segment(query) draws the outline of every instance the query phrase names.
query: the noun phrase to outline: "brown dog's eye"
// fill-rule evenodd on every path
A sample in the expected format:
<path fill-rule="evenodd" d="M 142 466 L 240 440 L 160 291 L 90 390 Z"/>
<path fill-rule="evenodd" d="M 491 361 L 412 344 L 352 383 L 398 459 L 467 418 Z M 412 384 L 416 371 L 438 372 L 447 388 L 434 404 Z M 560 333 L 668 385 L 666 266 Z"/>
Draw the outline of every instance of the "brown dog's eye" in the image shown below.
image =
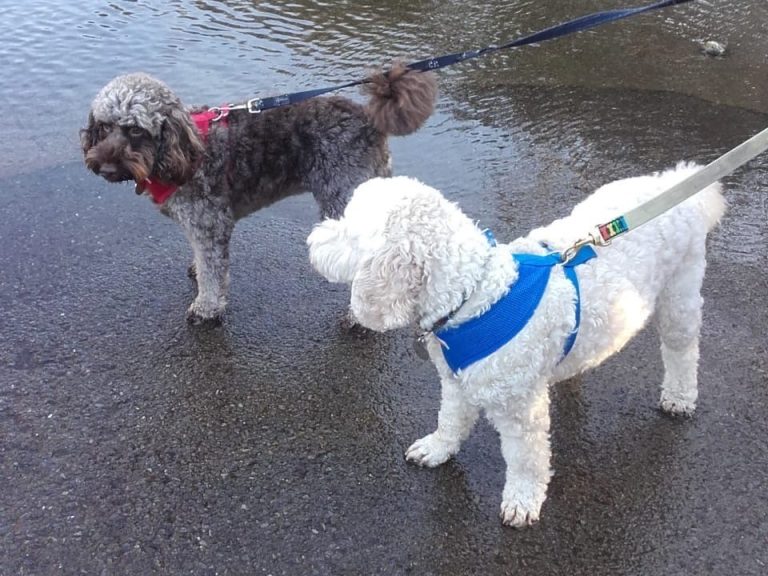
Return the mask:
<path fill-rule="evenodd" d="M 112 130 L 113 129 L 113 125 L 109 124 L 100 124 L 98 128 L 98 131 L 101 138 L 103 138 L 107 136 Z"/>
<path fill-rule="evenodd" d="M 137 126 L 133 126 L 128 129 L 128 133 L 130 137 L 134 138 L 138 138 L 144 135 L 144 130 L 141 128 Z"/>

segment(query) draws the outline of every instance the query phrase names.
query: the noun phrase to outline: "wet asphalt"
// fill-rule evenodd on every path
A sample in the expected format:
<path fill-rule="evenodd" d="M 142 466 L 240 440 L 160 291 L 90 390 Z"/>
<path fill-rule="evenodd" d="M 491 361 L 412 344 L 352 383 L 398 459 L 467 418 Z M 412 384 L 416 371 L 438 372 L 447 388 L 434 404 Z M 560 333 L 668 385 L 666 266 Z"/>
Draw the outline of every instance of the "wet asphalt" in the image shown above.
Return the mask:
<path fill-rule="evenodd" d="M 556 388 L 553 403 L 554 475 L 540 525 L 522 532 L 501 527 L 497 514 L 504 473 L 498 439 L 489 425 L 481 422 L 457 458 L 436 470 L 422 470 L 403 462 L 404 448 L 434 427 L 440 391 L 433 369 L 413 355 L 409 331 L 381 335 L 349 330 L 340 322 L 347 300 L 346 288 L 325 284 L 308 266 L 303 242 L 315 211 L 309 197 L 290 200 L 243 223 L 235 239 L 231 306 L 223 326 L 211 329 L 187 327 L 182 315 L 195 290 L 184 274 L 189 252 L 180 233 L 126 187 L 118 191 L 86 174 L 78 164 L 2 182 L 9 201 L 1 209 L 4 225 L 0 295 L 5 308 L 0 335 L 2 474 L 5 486 L 1 492 L 2 574 L 765 574 L 768 563 L 768 444 L 767 277 L 761 268 L 730 260 L 726 221 L 712 255 L 706 282 L 699 408 L 693 420 L 673 420 L 655 409 L 662 367 L 651 328 L 601 368 Z"/>
<path fill-rule="evenodd" d="M 762 156 L 724 181 L 730 211 L 709 241 L 697 411 L 692 419 L 672 419 L 656 410 L 663 367 L 652 326 L 603 366 L 553 389 L 552 415 L 553 477 L 538 526 L 520 531 L 503 527 L 497 516 L 505 473 L 496 432 L 482 420 L 457 457 L 435 470 L 420 469 L 403 461 L 405 448 L 435 427 L 440 389 L 434 369 L 412 352 L 413 331 L 376 334 L 344 326 L 348 289 L 326 283 L 308 265 L 304 242 L 318 214 L 310 196 L 294 197 L 241 221 L 233 239 L 231 297 L 224 323 L 218 327 L 188 327 L 183 316 L 196 291 L 185 271 L 192 255 L 179 229 L 127 186 L 110 185 L 85 172 L 73 146 L 62 162 L 0 177 L 0 575 L 66 574 L 323 575 L 768 575 L 768 159 Z M 419 134 L 392 142 L 395 169 L 437 186 L 505 241 L 560 215 L 601 183 L 670 166 L 682 158 L 707 162 L 768 125 L 762 80 L 750 75 L 749 106 L 730 106 L 741 90 L 724 80 L 707 99 L 661 89 L 519 85 L 492 60 L 485 70 L 450 73 L 436 114 Z M 686 60 L 702 67 L 727 65 L 691 51 Z M 763 59 L 738 69 L 754 72 Z"/>

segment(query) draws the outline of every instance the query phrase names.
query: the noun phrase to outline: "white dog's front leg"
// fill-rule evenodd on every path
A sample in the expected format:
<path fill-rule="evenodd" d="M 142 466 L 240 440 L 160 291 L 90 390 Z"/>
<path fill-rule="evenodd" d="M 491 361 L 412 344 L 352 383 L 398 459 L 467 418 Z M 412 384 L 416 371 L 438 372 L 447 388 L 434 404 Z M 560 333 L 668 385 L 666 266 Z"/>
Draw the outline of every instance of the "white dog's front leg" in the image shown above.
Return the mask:
<path fill-rule="evenodd" d="M 541 384 L 537 392 L 526 398 L 518 400 L 514 399 L 510 405 L 502 410 L 487 410 L 488 416 L 500 434 L 502 453 L 507 467 L 500 514 L 504 524 L 518 528 L 538 522 L 541 507 L 546 497 L 546 491 L 551 476 L 550 461 L 551 453 L 549 439 L 549 401 L 547 385 Z"/>
<path fill-rule="evenodd" d="M 444 377 L 442 381 L 442 395 L 441 404 L 438 416 L 438 426 L 436 431 L 414 442 L 407 450 L 405 456 L 407 460 L 423 466 L 434 467 L 443 463 L 459 451 L 461 443 L 469 434 L 478 417 L 479 409 L 467 402 L 457 380 L 452 377 Z"/>

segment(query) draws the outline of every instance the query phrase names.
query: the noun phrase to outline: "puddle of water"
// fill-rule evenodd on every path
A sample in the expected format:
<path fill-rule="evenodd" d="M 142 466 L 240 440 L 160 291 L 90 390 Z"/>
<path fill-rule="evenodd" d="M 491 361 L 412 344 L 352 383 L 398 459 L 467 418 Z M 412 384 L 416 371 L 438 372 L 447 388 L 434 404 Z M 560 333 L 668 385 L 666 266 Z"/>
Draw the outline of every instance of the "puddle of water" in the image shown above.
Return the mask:
<path fill-rule="evenodd" d="M 562 214 L 589 191 L 610 180 L 666 167 L 681 159 L 708 160 L 762 128 L 762 118 L 728 106 L 768 111 L 768 4 L 762 1 L 742 2 L 725 10 L 720 4 L 700 1 L 608 25 L 537 46 L 499 53 L 441 71 L 439 108 L 424 130 L 408 138 L 392 140 L 395 171 L 422 178 L 462 202 L 462 207 L 512 236 Z M 64 2 L 54 0 L 0 1 L 0 54 L 6 81 L 0 87 L 0 99 L 8 113 L 0 146 L 0 177 L 80 159 L 78 133 L 95 92 L 115 74 L 138 70 L 150 71 L 166 81 L 189 103 L 216 103 L 330 85 L 362 76 L 368 69 L 398 56 L 408 60 L 501 42 L 588 12 L 625 5 L 623 1 L 582 0 L 569 3 L 493 0 L 477 5 L 419 0 L 260 3 L 238 0 L 171 1 L 160 4 L 141 0 Z M 711 38 L 727 44 L 726 58 L 711 58 L 701 53 L 700 44 Z M 765 203 L 746 197 L 745 210 L 765 215 Z M 757 230 L 743 236 L 746 248 L 766 240 Z M 344 95 L 361 98 L 349 89 Z"/>
<path fill-rule="evenodd" d="M 144 1 L 87 1 L 62 3 L 55 0 L 0 1 L 4 16 L 0 23 L 0 59 L 4 64 L 5 81 L 0 88 L 0 99 L 6 109 L 18 112 L 7 115 L 0 152 L 0 176 L 79 157 L 77 130 L 96 91 L 115 74 L 142 69 L 162 77 L 189 103 L 237 101 L 248 97 L 317 87 L 361 76 L 365 71 L 394 57 L 412 59 L 500 42 L 594 10 L 617 7 L 624 2 L 579 1 L 560 5 L 530 1 L 489 0 L 480 6 L 429 1 L 255 3 L 238 0 L 171 1 L 160 4 Z M 764 72 L 768 50 L 768 4 L 756 1 L 727 7 L 707 2 L 697 2 L 603 27 L 560 40 L 460 65 L 441 74 L 442 106 L 455 112 L 483 110 L 489 87 L 504 85 L 574 85 L 600 89 L 611 86 L 690 93 L 709 100 L 768 111 L 768 76 Z M 698 43 L 711 37 L 728 44 L 728 58 L 714 59 L 701 55 Z M 463 131 L 459 121 L 443 127 L 447 131 Z"/>

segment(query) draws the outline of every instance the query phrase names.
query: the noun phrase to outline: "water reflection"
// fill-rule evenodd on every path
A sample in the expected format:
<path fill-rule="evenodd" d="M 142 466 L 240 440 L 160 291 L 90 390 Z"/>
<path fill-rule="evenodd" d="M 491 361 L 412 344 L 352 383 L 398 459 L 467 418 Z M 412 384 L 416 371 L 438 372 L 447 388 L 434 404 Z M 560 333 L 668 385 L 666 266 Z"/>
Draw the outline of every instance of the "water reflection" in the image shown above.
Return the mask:
<path fill-rule="evenodd" d="M 623 0 L 584 0 L 566 3 L 496 0 L 481 3 L 417 1 L 263 2 L 236 0 L 111 1 L 58 2 L 54 0 L 29 0 L 23 3 L 0 0 L 5 17 L 0 22 L 0 56 L 7 81 L 0 88 L 0 99 L 6 109 L 26 112 L 8 115 L 0 148 L 0 176 L 79 158 L 77 132 L 93 94 L 113 75 L 141 69 L 162 77 L 189 103 L 238 101 L 248 97 L 319 87 L 360 77 L 369 69 L 397 57 L 409 60 L 501 42 L 588 12 L 625 5 Z M 574 145 L 567 156 L 588 155 L 592 148 L 588 135 L 573 128 L 572 106 L 582 106 L 611 87 L 691 94 L 712 101 L 768 111 L 768 76 L 764 72 L 768 50 L 768 4 L 752 0 L 723 10 L 720 4 L 696 2 L 620 22 L 537 46 L 497 54 L 440 71 L 440 110 L 428 128 L 434 132 L 413 137 L 423 151 L 424 139 L 439 135 L 431 148 L 442 157 L 452 153 L 469 154 L 493 171 L 525 155 L 531 139 L 559 148 Z M 710 37 L 728 44 L 728 58 L 716 59 L 703 56 L 698 45 Z M 668 114 L 686 119 L 684 110 Z M 616 106 L 606 94 L 606 107 Z"/>

